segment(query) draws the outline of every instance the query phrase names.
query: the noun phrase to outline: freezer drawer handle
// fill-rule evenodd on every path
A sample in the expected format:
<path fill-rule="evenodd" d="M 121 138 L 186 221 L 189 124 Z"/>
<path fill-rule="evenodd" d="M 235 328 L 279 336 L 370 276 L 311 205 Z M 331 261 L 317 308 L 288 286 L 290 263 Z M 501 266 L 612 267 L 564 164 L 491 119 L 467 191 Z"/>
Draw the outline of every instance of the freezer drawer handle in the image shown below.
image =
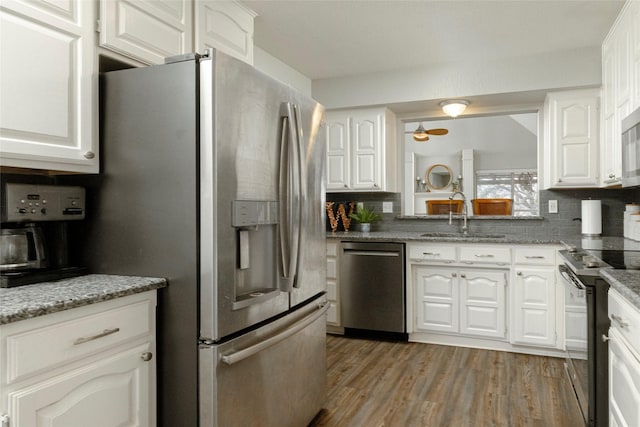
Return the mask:
<path fill-rule="evenodd" d="M 221 361 L 228 365 L 232 365 L 250 357 L 286 339 L 302 330 L 322 316 L 325 315 L 329 308 L 329 304 L 325 304 L 320 306 L 319 310 L 309 315 L 282 332 L 267 339 L 255 345 L 236 352 L 221 356 Z"/>
<path fill-rule="evenodd" d="M 91 341 L 110 335 L 116 333 L 120 331 L 120 328 L 114 328 L 112 329 L 107 329 L 102 332 L 92 336 L 88 337 L 82 337 L 75 340 L 73 344 L 76 345 L 82 344 Z"/>

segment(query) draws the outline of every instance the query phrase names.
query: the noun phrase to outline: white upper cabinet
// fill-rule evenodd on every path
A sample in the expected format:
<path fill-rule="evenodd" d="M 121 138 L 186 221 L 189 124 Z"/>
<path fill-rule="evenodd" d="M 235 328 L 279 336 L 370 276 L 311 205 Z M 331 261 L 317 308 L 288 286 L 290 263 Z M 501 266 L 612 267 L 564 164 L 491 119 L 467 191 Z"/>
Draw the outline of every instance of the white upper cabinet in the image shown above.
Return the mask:
<path fill-rule="evenodd" d="M 545 180 L 545 188 L 569 187 L 574 188 L 599 186 L 599 125 L 599 90 L 595 89 L 548 93 L 545 103 L 545 156 L 547 176 Z"/>
<path fill-rule="evenodd" d="M 640 2 L 634 1 L 627 1 L 606 38 L 602 46 L 602 87 L 603 107 L 601 113 L 602 128 L 601 137 L 601 168 L 602 172 L 601 185 L 606 186 L 619 185 L 621 181 L 622 165 L 621 136 L 621 121 L 635 109 L 640 107 Z"/>
<path fill-rule="evenodd" d="M 396 171 L 395 117 L 390 111 L 384 109 L 367 109 L 365 110 L 333 111 L 327 113 L 325 117 L 327 145 L 327 191 L 395 191 Z"/>
<path fill-rule="evenodd" d="M 198 0 L 195 3 L 195 44 L 197 52 L 201 52 L 208 48 L 215 48 L 253 65 L 253 37 L 255 12 L 234 1 Z"/>
<path fill-rule="evenodd" d="M 159 64 L 164 62 L 164 58 L 191 52 L 193 48 L 192 1 L 187 0 L 154 1 L 144 0 L 101 0 L 99 25 L 100 37 L 100 46 L 107 48 L 147 64 Z"/>
<path fill-rule="evenodd" d="M 3 42 L 0 71 L 0 165 L 5 166 L 75 172 L 96 173 L 99 167 L 96 130 L 93 126 L 97 117 L 97 75 L 94 71 L 95 35 L 95 3 L 91 1 L 47 1 L 31 2 L 6 0 L 0 3 L 0 38 Z"/>

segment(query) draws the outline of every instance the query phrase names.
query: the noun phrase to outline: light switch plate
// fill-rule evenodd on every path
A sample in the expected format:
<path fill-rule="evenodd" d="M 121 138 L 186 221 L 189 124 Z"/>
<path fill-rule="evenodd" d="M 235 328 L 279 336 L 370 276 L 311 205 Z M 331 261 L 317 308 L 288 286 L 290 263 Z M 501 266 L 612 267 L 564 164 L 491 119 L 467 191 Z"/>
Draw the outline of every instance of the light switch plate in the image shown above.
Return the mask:
<path fill-rule="evenodd" d="M 392 213 L 393 211 L 393 202 L 391 201 L 387 202 L 383 202 L 382 205 L 382 209 L 383 213 Z"/>
<path fill-rule="evenodd" d="M 558 201 L 556 200 L 549 200 L 548 203 L 548 213 L 558 213 Z"/>

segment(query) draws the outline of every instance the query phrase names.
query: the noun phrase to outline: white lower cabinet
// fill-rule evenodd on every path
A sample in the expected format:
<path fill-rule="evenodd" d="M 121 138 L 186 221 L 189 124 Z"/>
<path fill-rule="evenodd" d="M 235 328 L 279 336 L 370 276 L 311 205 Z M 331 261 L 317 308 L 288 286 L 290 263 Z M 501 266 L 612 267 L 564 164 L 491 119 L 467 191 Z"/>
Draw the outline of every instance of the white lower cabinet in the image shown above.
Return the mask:
<path fill-rule="evenodd" d="M 464 244 L 425 242 L 407 242 L 407 278 L 411 279 L 407 286 L 407 323 L 410 341 L 475 347 L 546 355 L 561 356 L 564 348 L 564 288 L 557 283 L 557 246 L 549 245 Z M 576 337 L 576 345 L 581 344 Z"/>
<path fill-rule="evenodd" d="M 156 402 L 155 321 L 156 290 L 0 326 L 0 415 L 12 426 L 30 427 L 43 426 L 84 427 L 89 426 L 153 426 L 156 422 Z"/>
<path fill-rule="evenodd" d="M 327 266 L 327 299 L 329 304 L 329 308 L 327 312 L 327 326 L 338 328 L 341 326 L 339 298 L 340 293 L 338 282 L 339 261 L 340 241 L 327 241 L 326 244 Z"/>
<path fill-rule="evenodd" d="M 505 271 L 439 268 L 435 267 L 416 267 L 414 280 L 416 292 L 416 319 L 415 328 L 419 331 L 432 331 L 456 333 L 486 337 L 505 338 L 506 334 L 505 296 L 506 276 Z"/>
<path fill-rule="evenodd" d="M 512 302 L 513 328 L 511 339 L 512 343 L 550 347 L 555 347 L 557 339 L 555 315 L 556 311 L 556 274 L 554 268 L 527 267 L 516 267 L 512 290 L 513 298 Z"/>
<path fill-rule="evenodd" d="M 609 425 L 613 427 L 628 427 L 640 425 L 640 310 L 630 304 L 616 290 L 610 289 L 608 306 L 611 325 L 609 332 L 609 350 L 608 354 L 609 362 L 608 368 L 609 378 Z"/>

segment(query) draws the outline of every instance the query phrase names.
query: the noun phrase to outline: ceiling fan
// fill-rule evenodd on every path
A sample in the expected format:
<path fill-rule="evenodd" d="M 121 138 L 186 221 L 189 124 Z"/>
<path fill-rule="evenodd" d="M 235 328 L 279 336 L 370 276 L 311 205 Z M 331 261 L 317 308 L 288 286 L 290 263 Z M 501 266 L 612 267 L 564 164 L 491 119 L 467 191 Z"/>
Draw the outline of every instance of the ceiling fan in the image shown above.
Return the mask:
<path fill-rule="evenodd" d="M 443 128 L 437 128 L 425 130 L 421 122 L 418 127 L 413 133 L 413 139 L 418 142 L 424 142 L 429 140 L 429 135 L 434 135 L 439 136 L 448 134 L 448 130 Z"/>

